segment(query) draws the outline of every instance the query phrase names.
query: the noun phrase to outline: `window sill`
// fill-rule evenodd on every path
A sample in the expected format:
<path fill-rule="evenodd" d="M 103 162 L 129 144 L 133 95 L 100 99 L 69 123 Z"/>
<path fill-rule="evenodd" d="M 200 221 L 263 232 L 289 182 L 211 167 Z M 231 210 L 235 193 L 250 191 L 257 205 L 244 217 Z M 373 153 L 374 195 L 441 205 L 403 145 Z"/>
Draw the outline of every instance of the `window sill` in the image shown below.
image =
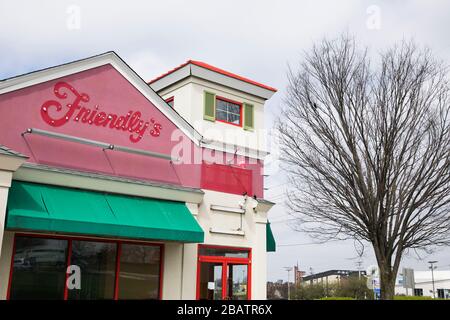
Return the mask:
<path fill-rule="evenodd" d="M 227 229 L 229 230 L 213 228 L 211 227 L 209 231 L 211 232 L 209 233 L 222 234 L 238 236 L 245 236 L 245 232 L 241 230 L 235 230 Z"/>
<path fill-rule="evenodd" d="M 228 207 L 224 206 L 215 205 L 211 205 L 210 208 L 210 210 L 214 211 L 218 211 L 234 213 L 241 214 L 245 214 L 245 210 L 241 208 Z"/>

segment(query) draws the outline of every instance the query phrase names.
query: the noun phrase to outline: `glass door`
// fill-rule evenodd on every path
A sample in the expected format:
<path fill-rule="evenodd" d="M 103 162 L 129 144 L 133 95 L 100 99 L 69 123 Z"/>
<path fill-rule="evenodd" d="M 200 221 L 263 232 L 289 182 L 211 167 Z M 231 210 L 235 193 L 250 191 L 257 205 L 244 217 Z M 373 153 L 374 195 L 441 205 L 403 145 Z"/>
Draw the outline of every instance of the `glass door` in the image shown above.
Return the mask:
<path fill-rule="evenodd" d="M 222 275 L 223 267 L 223 263 L 207 262 L 202 262 L 200 268 L 199 291 L 199 299 L 217 300 L 221 300 L 223 297 L 223 273 Z"/>
<path fill-rule="evenodd" d="M 246 300 L 251 298 L 250 290 L 251 286 L 251 250 L 246 248 L 234 248 L 217 246 L 199 245 L 198 271 L 197 294 L 197 299 L 223 300 Z"/>
<path fill-rule="evenodd" d="M 236 264 L 230 263 L 232 264 L 227 264 L 227 275 L 226 298 L 228 300 L 244 300 L 248 299 L 248 264 Z"/>

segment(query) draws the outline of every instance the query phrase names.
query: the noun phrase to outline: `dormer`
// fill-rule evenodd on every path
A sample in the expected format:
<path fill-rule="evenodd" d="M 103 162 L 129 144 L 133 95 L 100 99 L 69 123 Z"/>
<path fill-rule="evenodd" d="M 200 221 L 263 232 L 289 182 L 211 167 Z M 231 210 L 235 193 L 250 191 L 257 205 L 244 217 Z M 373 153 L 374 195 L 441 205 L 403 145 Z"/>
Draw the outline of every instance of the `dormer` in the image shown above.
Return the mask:
<path fill-rule="evenodd" d="M 199 61 L 190 60 L 149 82 L 150 86 L 168 103 L 168 107 L 172 107 L 184 118 L 207 140 L 214 143 L 221 143 L 238 148 L 244 148 L 249 151 L 248 155 L 255 154 L 265 155 L 264 110 L 264 103 L 278 90 L 274 88 Z"/>

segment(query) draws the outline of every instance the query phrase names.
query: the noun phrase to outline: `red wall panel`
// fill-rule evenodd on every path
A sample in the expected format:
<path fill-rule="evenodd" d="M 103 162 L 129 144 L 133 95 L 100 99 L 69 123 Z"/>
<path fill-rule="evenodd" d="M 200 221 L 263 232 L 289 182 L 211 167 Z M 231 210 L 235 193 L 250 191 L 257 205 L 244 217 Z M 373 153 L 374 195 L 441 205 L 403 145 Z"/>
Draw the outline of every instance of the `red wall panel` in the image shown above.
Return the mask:
<path fill-rule="evenodd" d="M 211 190 L 235 194 L 243 194 L 245 193 L 251 196 L 253 195 L 252 180 L 252 171 L 250 170 L 230 165 L 216 164 L 211 164 L 203 163 L 202 167 L 201 188 Z"/>

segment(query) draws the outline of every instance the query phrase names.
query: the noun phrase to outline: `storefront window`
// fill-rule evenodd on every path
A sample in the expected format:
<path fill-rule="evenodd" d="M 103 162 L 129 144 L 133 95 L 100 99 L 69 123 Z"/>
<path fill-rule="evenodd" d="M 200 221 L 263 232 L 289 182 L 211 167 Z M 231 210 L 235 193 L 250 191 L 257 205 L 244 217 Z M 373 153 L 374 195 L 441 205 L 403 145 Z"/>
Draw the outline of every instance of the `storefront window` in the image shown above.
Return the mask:
<path fill-rule="evenodd" d="M 65 299 L 88 300 L 115 299 L 160 299 L 161 261 L 161 246 L 150 244 L 132 244 L 115 241 L 108 242 L 100 241 L 79 240 L 78 238 L 48 238 L 29 236 L 16 236 L 11 277 L 9 287 L 8 299 Z M 78 267 L 80 288 L 76 286 L 72 288 L 66 287 L 68 260 L 70 265 Z"/>
<path fill-rule="evenodd" d="M 130 244 L 122 244 L 120 256 L 119 289 L 119 299 L 158 299 L 160 282 L 160 247 Z"/>
<path fill-rule="evenodd" d="M 71 265 L 75 265 L 79 267 L 81 271 L 81 289 L 73 289 L 69 290 L 68 295 L 69 299 L 79 299 L 83 300 L 88 299 L 96 300 L 105 299 L 113 299 L 115 287 L 115 276 L 117 252 L 117 243 L 81 241 L 72 241 Z"/>
<path fill-rule="evenodd" d="M 14 300 L 19 299 L 25 299 L 29 300 L 36 299 L 63 299 L 64 295 L 64 286 L 66 275 L 67 252 L 68 244 L 68 240 L 62 240 L 39 238 L 17 237 L 15 241 L 15 251 L 9 298 Z"/>

